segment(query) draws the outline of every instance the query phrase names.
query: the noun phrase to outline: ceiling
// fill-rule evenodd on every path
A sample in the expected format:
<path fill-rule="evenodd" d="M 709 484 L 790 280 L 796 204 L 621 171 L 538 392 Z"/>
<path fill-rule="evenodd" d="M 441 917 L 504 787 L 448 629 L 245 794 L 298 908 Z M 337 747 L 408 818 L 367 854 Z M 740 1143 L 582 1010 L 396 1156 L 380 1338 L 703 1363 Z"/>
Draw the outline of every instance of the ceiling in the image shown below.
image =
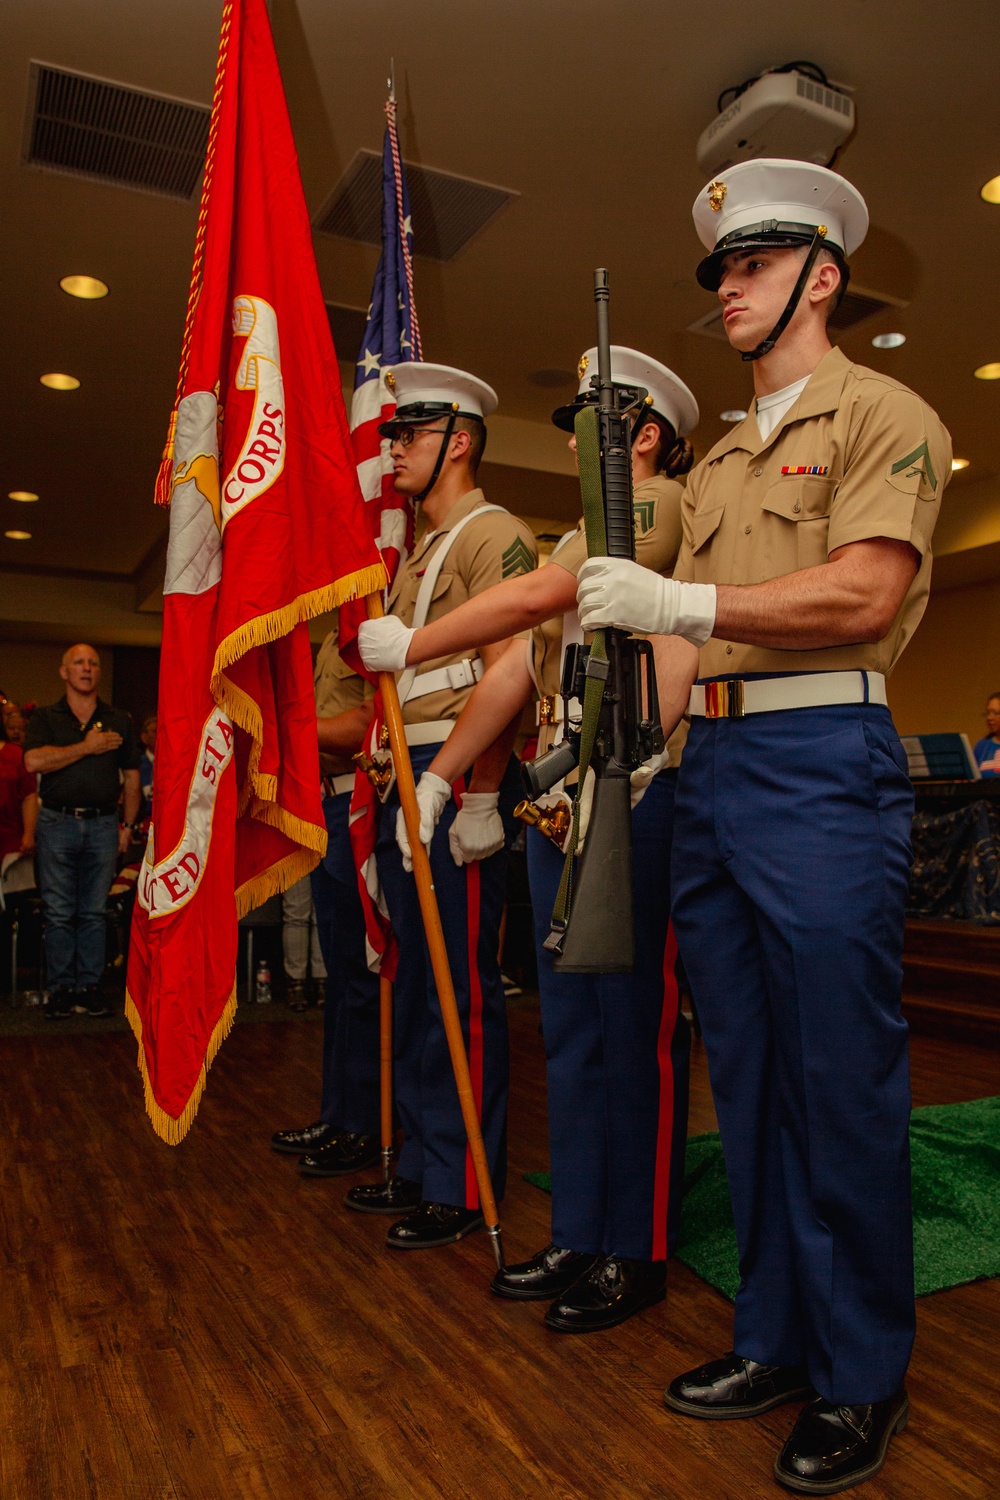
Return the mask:
<path fill-rule="evenodd" d="M 572 368 L 593 339 L 592 268 L 611 269 L 613 339 L 641 347 L 672 365 L 696 391 L 704 416 L 694 440 L 702 453 L 722 434 L 721 410 L 748 404 L 752 377 L 725 344 L 685 330 L 713 306 L 692 276 L 700 252 L 688 210 L 702 183 L 693 150 L 722 90 L 772 63 L 806 57 L 855 89 L 859 128 L 837 163 L 867 197 L 873 229 L 852 263 L 856 284 L 909 304 L 871 319 L 841 337 L 845 353 L 909 383 L 940 411 L 969 467 L 949 488 L 941 532 L 945 582 L 1000 573 L 1000 384 L 973 380 L 974 367 L 1000 357 L 996 288 L 1000 262 L 1000 208 L 980 201 L 979 186 L 1000 171 L 995 119 L 1000 12 L 994 1 L 842 0 L 835 8 L 773 3 L 619 0 L 612 9 L 589 0 L 337 0 L 272 0 L 270 7 L 310 215 L 320 209 L 359 149 L 380 150 L 387 65 L 395 58 L 403 153 L 409 160 L 512 190 L 518 195 L 450 262 L 416 260 L 416 298 L 427 357 L 473 370 L 497 388 L 504 418 L 487 473 L 493 495 L 535 517 L 570 518 L 573 490 L 544 423 L 560 394 L 531 383 L 535 371 Z M 20 165 L 31 59 L 195 102 L 210 102 L 221 4 L 210 0 L 5 0 L 0 58 L 0 284 L 6 292 L 4 397 L 0 431 L 0 529 L 30 529 L 30 543 L 0 539 L 0 571 L 142 581 L 148 597 L 166 520 L 150 501 L 176 378 L 197 205 Z M 366 305 L 378 250 L 317 234 L 317 259 L 327 300 L 357 307 Z M 59 278 L 75 271 L 102 277 L 112 292 L 100 302 L 75 301 L 59 290 Z M 42 388 L 38 375 L 53 370 L 76 374 L 82 388 L 65 394 Z M 893 328 L 908 336 L 901 350 L 875 351 L 870 337 Z M 38 491 L 40 503 L 23 506 L 5 498 L 9 489 Z M 975 550 L 978 564 L 948 559 Z"/>

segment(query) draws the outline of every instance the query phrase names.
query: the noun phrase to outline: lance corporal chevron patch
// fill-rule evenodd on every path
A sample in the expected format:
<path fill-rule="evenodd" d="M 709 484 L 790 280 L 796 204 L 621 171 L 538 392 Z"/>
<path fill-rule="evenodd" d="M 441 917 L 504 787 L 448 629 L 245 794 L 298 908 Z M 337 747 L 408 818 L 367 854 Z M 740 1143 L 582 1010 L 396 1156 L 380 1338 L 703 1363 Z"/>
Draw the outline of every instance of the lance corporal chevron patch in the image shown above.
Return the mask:
<path fill-rule="evenodd" d="M 502 554 L 502 579 L 506 580 L 532 570 L 534 565 L 534 560 L 531 552 L 524 540 L 519 535 Z"/>
<path fill-rule="evenodd" d="M 887 477 L 889 484 L 905 493 L 915 494 L 922 499 L 935 499 L 938 481 L 926 440 L 911 451 L 890 465 Z"/>

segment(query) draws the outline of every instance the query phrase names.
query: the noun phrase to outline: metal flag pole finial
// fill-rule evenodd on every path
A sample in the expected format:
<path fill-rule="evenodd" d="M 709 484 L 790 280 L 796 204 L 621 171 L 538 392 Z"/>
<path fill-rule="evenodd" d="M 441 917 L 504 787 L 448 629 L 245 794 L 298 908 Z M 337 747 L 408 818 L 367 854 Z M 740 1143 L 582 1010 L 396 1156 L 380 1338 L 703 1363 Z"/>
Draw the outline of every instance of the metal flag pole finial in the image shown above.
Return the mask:
<path fill-rule="evenodd" d="M 395 104 L 396 98 L 394 57 L 390 59 L 390 71 L 387 80 L 387 86 L 390 100 Z"/>

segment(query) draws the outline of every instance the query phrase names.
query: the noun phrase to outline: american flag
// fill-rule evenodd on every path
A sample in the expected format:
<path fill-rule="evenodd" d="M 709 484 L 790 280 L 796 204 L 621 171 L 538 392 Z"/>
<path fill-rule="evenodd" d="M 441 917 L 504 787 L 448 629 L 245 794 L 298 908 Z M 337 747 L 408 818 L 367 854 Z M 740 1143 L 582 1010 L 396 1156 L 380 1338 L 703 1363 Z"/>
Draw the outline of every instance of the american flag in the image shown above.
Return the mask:
<path fill-rule="evenodd" d="M 362 493 L 369 508 L 374 533 L 391 581 L 412 544 L 413 516 L 411 503 L 395 492 L 389 440 L 380 438 L 377 426 L 390 418 L 395 408 L 395 397 L 385 380 L 385 370 L 401 362 L 422 359 L 420 335 L 413 294 L 412 231 L 407 187 L 398 145 L 395 96 L 391 94 L 385 105 L 387 120 L 383 151 L 382 253 L 375 276 L 366 329 L 357 361 L 351 415 L 351 433 Z"/>
<path fill-rule="evenodd" d="M 389 440 L 379 437 L 378 426 L 392 416 L 397 402 L 384 373 L 395 364 L 423 358 L 413 292 L 412 231 L 407 187 L 399 150 L 394 91 L 385 104 L 387 122 L 383 150 L 382 254 L 375 275 L 365 332 L 356 366 L 351 415 L 351 435 L 362 493 L 390 583 L 413 545 L 413 503 L 395 490 Z M 397 954 L 386 907 L 379 885 L 374 853 L 378 829 L 378 799 L 366 775 L 358 771 L 350 811 L 350 834 L 364 910 L 369 964 L 386 978 L 394 977 Z M 357 628 L 365 613 L 359 602 L 340 609 L 340 650 L 354 666 L 361 666 L 356 653 Z M 373 758 L 380 754 L 383 718 L 379 695 L 364 751 Z"/>

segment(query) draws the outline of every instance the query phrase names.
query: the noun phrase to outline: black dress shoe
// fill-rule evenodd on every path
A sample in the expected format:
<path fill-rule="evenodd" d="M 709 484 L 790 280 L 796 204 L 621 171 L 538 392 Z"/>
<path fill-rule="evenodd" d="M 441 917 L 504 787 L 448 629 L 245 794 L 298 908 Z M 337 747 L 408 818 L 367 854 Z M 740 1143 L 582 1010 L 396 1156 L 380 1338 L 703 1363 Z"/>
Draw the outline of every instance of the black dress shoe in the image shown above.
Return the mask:
<path fill-rule="evenodd" d="M 366 1169 L 380 1159 L 381 1153 L 378 1141 L 375 1136 L 347 1132 L 339 1136 L 327 1145 L 300 1158 L 297 1168 L 302 1175 L 317 1177 L 333 1177 L 351 1174 Z"/>
<path fill-rule="evenodd" d="M 484 1225 L 482 1210 L 473 1210 L 437 1203 L 421 1202 L 417 1210 L 389 1228 L 386 1245 L 399 1249 L 427 1249 L 445 1246 L 456 1242 Z"/>
<path fill-rule="evenodd" d="M 293 981 L 288 984 L 286 995 L 286 1002 L 290 1010 L 297 1012 L 305 1012 L 308 1002 L 305 983 Z"/>
<path fill-rule="evenodd" d="M 399 1176 L 393 1176 L 388 1183 L 383 1182 L 362 1185 L 352 1188 L 345 1197 L 345 1206 L 356 1211 L 373 1214 L 391 1214 L 395 1216 L 412 1212 L 420 1206 L 422 1197 L 420 1185 Z"/>
<path fill-rule="evenodd" d="M 665 1299 L 666 1263 L 634 1260 L 610 1255 L 597 1258 L 590 1270 L 576 1281 L 563 1296 L 554 1302 L 545 1315 L 545 1325 L 554 1330 L 569 1333 L 586 1333 L 614 1327 L 645 1308 Z"/>
<path fill-rule="evenodd" d="M 93 1018 L 102 1017 L 110 1014 L 110 1009 L 101 996 L 98 986 L 92 985 L 76 991 L 73 997 L 72 1009 L 74 1013 L 84 1015 Z"/>
<path fill-rule="evenodd" d="M 822 1398 L 815 1399 L 800 1414 L 792 1433 L 775 1462 L 774 1475 L 782 1485 L 797 1492 L 824 1495 L 835 1493 L 868 1479 L 882 1467 L 891 1438 L 905 1429 L 909 1415 L 909 1402 L 905 1390 L 900 1390 L 894 1397 L 873 1404 L 834 1406 Z"/>
<path fill-rule="evenodd" d="M 566 1249 L 550 1244 L 526 1262 L 509 1266 L 495 1274 L 489 1288 L 498 1296 L 515 1300 L 549 1300 L 563 1293 L 592 1268 L 597 1256 Z"/>
<path fill-rule="evenodd" d="M 49 993 L 48 1002 L 43 1013 L 46 1019 L 57 1020 L 65 1019 L 69 1016 L 74 997 L 68 989 L 54 989 Z"/>
<path fill-rule="evenodd" d="M 334 1141 L 341 1132 L 334 1126 L 321 1121 L 303 1128 L 280 1130 L 273 1134 L 270 1142 L 271 1148 L 279 1153 L 301 1155 L 318 1150 Z"/>
<path fill-rule="evenodd" d="M 815 1395 L 803 1366 L 776 1367 L 759 1363 L 731 1353 L 675 1378 L 664 1394 L 665 1404 L 671 1409 L 693 1417 L 712 1419 L 748 1418 L 757 1416 L 781 1404 Z"/>

